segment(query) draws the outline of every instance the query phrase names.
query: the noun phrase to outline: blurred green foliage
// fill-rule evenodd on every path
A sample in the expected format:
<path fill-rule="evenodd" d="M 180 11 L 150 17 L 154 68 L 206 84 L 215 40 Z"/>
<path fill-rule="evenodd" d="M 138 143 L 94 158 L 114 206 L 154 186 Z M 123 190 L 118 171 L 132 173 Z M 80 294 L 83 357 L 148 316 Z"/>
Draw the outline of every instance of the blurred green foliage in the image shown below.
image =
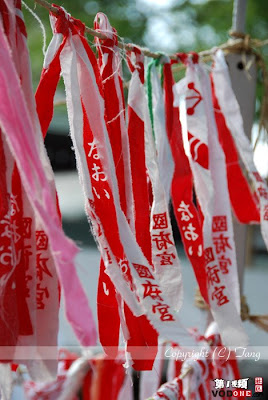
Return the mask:
<path fill-rule="evenodd" d="M 151 49 L 170 52 L 195 50 L 199 51 L 222 43 L 228 39 L 228 32 L 231 27 L 233 0 L 159 0 L 155 1 L 149 0 L 121 0 L 117 1 L 107 0 L 93 0 L 89 1 L 81 0 L 63 0 L 56 4 L 61 5 L 75 17 L 81 20 L 92 28 L 95 14 L 100 11 L 107 14 L 112 25 L 116 28 L 119 35 L 124 38 L 126 42 L 132 42 L 147 46 Z M 246 30 L 252 37 L 263 39 L 268 37 L 268 0 L 248 0 Z M 42 33 L 38 23 L 28 11 L 24 9 L 24 13 L 28 32 L 28 40 L 32 62 L 34 84 L 38 82 L 43 61 L 42 46 Z M 48 11 L 38 5 L 34 6 L 34 0 L 25 0 L 26 4 L 34 10 L 44 24 L 47 36 L 47 45 L 51 38 L 51 29 L 49 23 Z M 266 56 L 268 51 L 267 46 L 263 50 Z M 93 38 L 89 36 L 89 40 L 93 42 Z"/>
<path fill-rule="evenodd" d="M 64 7 L 70 14 L 84 22 L 87 26 L 92 27 L 96 13 L 101 11 L 108 15 L 110 22 L 117 30 L 119 35 L 123 37 L 128 42 L 132 41 L 136 43 L 143 44 L 142 36 L 146 28 L 146 17 L 143 13 L 138 11 L 135 6 L 135 2 L 127 1 L 115 1 L 101 0 L 99 1 L 67 0 L 57 2 L 57 4 Z M 43 61 L 42 46 L 42 32 L 38 23 L 28 11 L 29 10 L 23 9 L 28 35 L 28 41 L 32 64 L 34 85 L 36 85 L 39 79 Z M 40 18 L 45 28 L 48 44 L 52 36 L 49 20 L 49 15 L 48 10 L 38 5 L 34 6 L 34 1 L 30 0 L 24 1 Z M 93 45 L 94 38 L 89 35 L 88 39 Z"/>
<path fill-rule="evenodd" d="M 170 53 L 178 51 L 200 51 L 220 44 L 226 41 L 232 24 L 232 18 L 233 0 L 121 0 L 117 1 L 107 0 L 64 0 L 60 0 L 57 4 L 62 6 L 76 18 L 81 19 L 88 27 L 93 27 L 94 18 L 97 12 L 101 11 L 107 14 L 111 24 L 115 27 L 119 35 L 124 38 L 125 42 L 131 42 L 146 46 L 155 51 L 160 51 Z M 248 0 L 247 9 L 246 32 L 255 38 L 264 39 L 268 38 L 268 0 Z M 38 83 L 43 62 L 42 45 L 42 32 L 37 21 L 33 17 L 28 10 L 23 9 L 28 32 L 28 41 L 32 63 L 34 88 Z M 34 0 L 25 0 L 26 4 L 34 10 L 41 20 L 45 27 L 48 45 L 52 35 L 47 10 L 38 5 L 34 6 Z M 264 56 L 268 56 L 268 45 L 261 50 Z M 263 86 L 259 84 L 257 90 L 259 99 Z M 89 41 L 94 45 L 94 37 L 88 36 Z"/>

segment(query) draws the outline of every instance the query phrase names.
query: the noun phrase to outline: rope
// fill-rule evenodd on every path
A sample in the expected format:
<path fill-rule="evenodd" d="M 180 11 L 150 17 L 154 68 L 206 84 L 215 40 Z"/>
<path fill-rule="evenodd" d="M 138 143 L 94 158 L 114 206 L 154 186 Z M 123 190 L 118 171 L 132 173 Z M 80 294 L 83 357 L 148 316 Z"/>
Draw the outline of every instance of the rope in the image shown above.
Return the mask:
<path fill-rule="evenodd" d="M 227 42 L 222 45 L 217 47 L 224 50 L 233 50 L 234 52 L 238 52 L 247 48 L 256 48 L 264 46 L 268 44 L 268 39 L 261 41 L 262 40 L 248 38 L 248 44 L 246 44 L 242 33 L 232 32 L 234 38 L 236 34 L 237 39 L 233 39 Z M 143 48 L 137 45 L 123 42 L 119 40 L 117 46 L 123 50 L 132 51 L 134 47 L 139 48 L 144 55 L 151 58 L 155 59 L 159 59 L 163 54 L 152 52 L 146 48 Z M 45 0 L 32 0 L 36 3 L 45 8 L 52 13 L 57 16 L 59 13 L 58 9 Z M 85 28 L 85 32 L 93 36 L 97 37 L 101 39 L 107 39 L 106 35 L 98 31 L 93 29 L 86 26 Z M 211 48 L 213 49 L 203 51 L 198 54 L 202 57 L 211 56 L 215 52 L 215 48 Z M 168 56 L 172 60 L 178 61 L 178 56 L 175 54 L 173 54 Z"/>
<path fill-rule="evenodd" d="M 251 316 L 249 307 L 247 303 L 246 298 L 245 296 L 241 296 L 241 317 L 242 321 L 249 321 L 254 324 L 261 329 L 267 332 L 268 332 L 268 315 L 252 315 Z M 203 298 L 200 292 L 199 288 L 197 288 L 195 294 L 195 299 L 194 297 L 196 307 L 203 310 L 209 310 L 209 307 Z"/>
<path fill-rule="evenodd" d="M 256 48 L 262 47 L 268 44 L 268 39 L 263 40 L 253 39 L 247 34 L 231 30 L 229 34 L 231 38 L 226 43 L 208 50 L 199 52 L 199 55 L 203 62 L 208 62 L 212 60 L 212 55 L 214 54 L 215 50 L 219 48 L 225 51 L 225 53 L 236 53 L 253 54 L 255 55 L 257 64 L 262 71 L 264 87 L 264 91 L 261 108 L 259 127 L 259 132 L 254 146 L 254 150 L 261 136 L 262 129 L 266 133 L 266 137 L 268 137 L 268 75 L 263 57 L 260 53 L 256 51 Z M 124 51 L 131 51 L 134 47 L 139 48 L 144 55 L 159 61 L 162 55 L 161 53 L 154 53 L 147 49 L 134 44 L 126 44 L 122 38 L 122 41 L 118 40 L 117 46 Z M 45 0 L 32 0 L 36 3 L 45 8 L 56 16 L 59 15 L 59 10 L 51 4 Z M 85 26 L 85 32 L 100 39 L 107 39 L 106 34 Z M 150 116 L 153 127 L 152 114 L 152 103 L 150 79 L 149 78 L 147 88 L 148 91 Z M 174 72 L 185 69 L 187 67 L 183 64 L 173 66 Z M 168 56 L 172 60 L 179 61 L 177 53 Z M 150 67 L 147 72 L 147 77 L 150 77 Z"/>
<path fill-rule="evenodd" d="M 23 1 L 22 0 L 22 4 L 30 13 L 37 21 L 39 23 L 41 31 L 42 31 L 43 40 L 43 44 L 42 51 L 44 56 L 45 56 L 46 50 L 46 31 L 44 25 L 41 20 L 35 12 Z"/>
<path fill-rule="evenodd" d="M 204 63 L 212 60 L 212 55 L 214 54 L 215 50 L 219 48 L 223 50 L 227 53 L 253 54 L 255 55 L 257 64 L 262 71 L 264 87 L 264 91 L 261 108 L 259 127 L 259 132 L 253 149 L 255 149 L 263 130 L 266 134 L 266 139 L 268 136 L 268 75 L 263 57 L 260 53 L 256 51 L 256 48 L 262 47 L 268 44 L 268 39 L 263 40 L 253 39 L 247 34 L 232 30 L 228 32 L 231 38 L 226 43 L 208 50 L 202 51 L 198 54 Z M 144 55 L 159 61 L 162 55 L 161 53 L 155 53 L 145 48 L 142 48 L 134 44 L 126 44 L 122 38 L 122 41 L 118 40 L 117 46 L 124 51 L 132 51 L 134 47 L 139 48 Z M 59 15 L 59 10 L 51 4 L 45 0 L 32 0 L 36 3 L 45 8 L 56 16 Z M 106 34 L 85 26 L 85 32 L 100 39 L 107 39 Z M 149 96 L 149 107 L 151 120 L 152 122 L 152 104 L 150 80 L 149 79 L 147 87 Z M 183 64 L 173 66 L 174 71 L 184 70 L 186 66 Z M 179 59 L 177 54 L 173 54 L 168 56 L 169 58 L 178 62 Z M 151 66 L 148 70 L 147 77 L 149 76 Z"/>
<path fill-rule="evenodd" d="M 205 301 L 201 294 L 199 287 L 197 287 L 195 292 L 194 301 L 194 305 L 198 308 L 204 310 L 209 310 L 209 306 L 208 305 Z"/>
<path fill-rule="evenodd" d="M 241 300 L 241 317 L 242 321 L 246 321 L 247 320 L 253 323 L 261 329 L 267 332 L 268 332 L 268 315 L 252 315 L 251 316 L 249 307 L 246 301 L 246 297 L 242 295 Z"/>

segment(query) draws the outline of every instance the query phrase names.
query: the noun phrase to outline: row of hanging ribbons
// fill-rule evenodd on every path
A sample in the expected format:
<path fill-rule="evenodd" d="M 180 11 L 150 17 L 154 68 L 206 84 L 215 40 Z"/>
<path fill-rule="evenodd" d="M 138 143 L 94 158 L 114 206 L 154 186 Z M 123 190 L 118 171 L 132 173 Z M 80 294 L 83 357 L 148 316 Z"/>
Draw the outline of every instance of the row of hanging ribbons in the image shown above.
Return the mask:
<path fill-rule="evenodd" d="M 22 346 L 34 346 L 37 355 L 29 360 L 25 354 L 25 363 L 33 379 L 47 379 L 57 372 L 57 341 L 59 301 L 63 297 L 67 318 L 82 346 L 96 346 L 98 336 L 107 357 L 117 358 L 120 328 L 126 344 L 126 366 L 138 370 L 152 370 L 157 351 L 159 338 L 183 345 L 197 345 L 197 340 L 182 324 L 178 313 L 183 301 L 181 266 L 174 240 L 169 213 L 169 204 L 171 200 L 186 253 L 191 263 L 203 298 L 216 322 L 224 345 L 247 345 L 247 337 L 240 318 L 240 299 L 231 208 L 240 223 L 260 223 L 264 242 L 268 248 L 268 194 L 266 182 L 255 169 L 252 148 L 244 132 L 240 109 L 232 89 L 227 66 L 221 49 L 215 52 L 210 72 L 200 61 L 197 53 L 177 54 L 177 61 L 186 65 L 186 76 L 177 83 L 173 80 L 172 65 L 175 61 L 163 56 L 145 67 L 144 55 L 136 45 L 125 54 L 131 75 L 126 106 L 123 93 L 122 58 L 117 43 L 118 37 L 105 14 L 97 13 L 94 29 L 105 34 L 106 39 L 96 38 L 97 57 L 84 37 L 85 25 L 72 17 L 62 8 L 55 5 L 59 13 L 50 15 L 53 36 L 46 53 L 40 81 L 34 98 L 25 26 L 19 0 L 0 0 L 0 45 L 1 69 L 0 80 L 0 149 L 2 164 L 0 176 L 1 198 L 0 209 L 1 289 L 0 344 L 9 348 L 2 362 L 16 361 L 16 349 Z M 85 209 L 101 254 L 97 301 L 98 321 L 98 335 L 87 297 L 76 273 L 74 262 L 78 249 L 63 233 L 53 174 L 43 142 L 53 115 L 53 102 L 60 75 L 64 82 L 69 123 L 80 180 L 85 196 Z M 46 361 L 39 356 L 38 347 L 45 345 L 55 349 L 54 361 Z M 240 159 L 247 172 L 247 177 L 243 174 Z"/>
<path fill-rule="evenodd" d="M 171 400 L 184 400 L 190 398 L 201 400 L 206 400 L 210 398 L 210 393 L 218 388 L 222 376 L 230 382 L 230 390 L 235 398 L 244 398 L 234 393 L 245 387 L 242 383 L 239 372 L 235 354 L 231 353 L 229 358 L 212 357 L 212 352 L 221 344 L 219 335 L 215 333 L 215 327 L 213 322 L 204 336 L 199 335 L 197 331 L 192 331 L 203 350 L 203 354 L 196 352 L 194 356 L 187 358 L 177 356 L 185 350 L 175 343 L 160 344 L 153 371 L 141 371 L 139 378 L 139 384 L 132 379 L 131 375 L 125 373 L 124 364 L 125 358 L 123 350 L 119 351 L 116 358 L 112 360 L 102 354 L 94 355 L 86 353 L 78 359 L 78 355 L 62 348 L 59 353 L 58 375 L 56 379 L 48 383 L 43 383 L 31 381 L 22 367 L 12 364 L 13 384 L 23 386 L 25 396 L 27 400 L 76 400 L 80 392 L 84 400 L 132 400 L 136 398 L 152 400 L 166 399 Z M 169 357 L 172 349 L 173 358 L 166 358 L 168 365 L 164 362 L 164 353 Z M 208 358 L 204 356 L 205 352 L 209 354 Z"/>

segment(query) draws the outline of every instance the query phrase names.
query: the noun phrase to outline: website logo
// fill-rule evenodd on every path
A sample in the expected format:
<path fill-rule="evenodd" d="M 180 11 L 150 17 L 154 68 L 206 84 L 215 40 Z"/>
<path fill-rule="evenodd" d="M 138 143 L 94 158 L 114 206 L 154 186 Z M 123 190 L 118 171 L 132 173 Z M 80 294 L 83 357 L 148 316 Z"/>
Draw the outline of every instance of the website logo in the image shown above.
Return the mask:
<path fill-rule="evenodd" d="M 252 395 L 252 390 L 248 390 L 248 384 L 249 378 L 244 378 L 236 380 L 227 380 L 219 378 L 217 378 L 213 380 L 215 388 L 212 391 L 212 396 L 216 398 L 221 397 L 251 397 Z M 256 387 L 260 385 L 262 390 L 262 378 L 255 378 L 255 393 L 257 391 Z"/>

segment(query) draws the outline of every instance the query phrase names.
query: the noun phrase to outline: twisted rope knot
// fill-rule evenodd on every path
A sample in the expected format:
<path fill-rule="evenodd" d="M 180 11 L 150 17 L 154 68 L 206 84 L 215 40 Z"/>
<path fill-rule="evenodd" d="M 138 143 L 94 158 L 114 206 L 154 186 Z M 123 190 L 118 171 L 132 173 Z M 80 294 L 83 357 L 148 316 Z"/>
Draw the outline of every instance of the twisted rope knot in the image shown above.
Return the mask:
<path fill-rule="evenodd" d="M 241 317 L 242 321 L 250 320 L 250 310 L 246 300 L 246 298 L 243 294 L 241 297 Z"/>
<path fill-rule="evenodd" d="M 241 317 L 242 321 L 249 321 L 254 324 L 261 329 L 267 332 L 268 332 L 268 315 L 252 315 L 250 314 L 250 310 L 246 300 L 246 299 L 245 295 L 241 296 Z M 203 298 L 198 287 L 197 288 L 195 293 L 194 302 L 194 303 L 196 307 L 202 310 L 209 310 L 209 306 L 208 305 Z"/>
<path fill-rule="evenodd" d="M 209 310 L 209 306 L 208 305 L 205 301 L 201 294 L 199 287 L 197 287 L 195 292 L 194 301 L 195 306 L 200 309 L 205 310 Z"/>
<path fill-rule="evenodd" d="M 236 31 L 230 30 L 228 33 L 230 37 L 235 38 L 244 39 L 246 35 L 245 33 Z"/>

